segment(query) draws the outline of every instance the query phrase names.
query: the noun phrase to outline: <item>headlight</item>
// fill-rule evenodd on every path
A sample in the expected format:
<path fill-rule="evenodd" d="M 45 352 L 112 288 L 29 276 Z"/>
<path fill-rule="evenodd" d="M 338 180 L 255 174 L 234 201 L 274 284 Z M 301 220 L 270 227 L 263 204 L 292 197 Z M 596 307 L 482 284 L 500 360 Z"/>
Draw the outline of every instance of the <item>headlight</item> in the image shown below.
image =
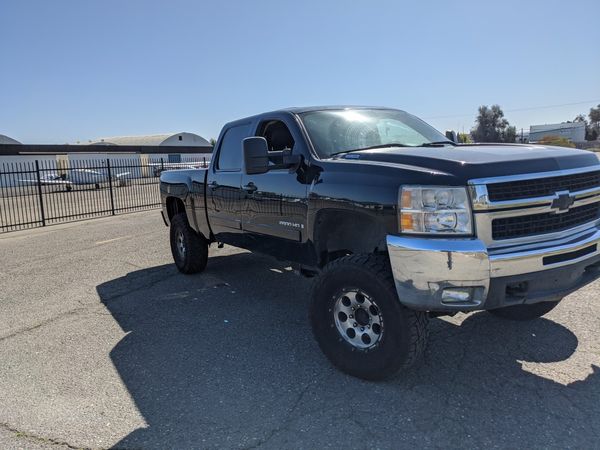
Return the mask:
<path fill-rule="evenodd" d="M 414 186 L 404 186 L 400 188 L 399 203 L 399 221 L 400 231 L 404 233 L 421 234 L 425 233 L 440 234 L 469 235 L 473 233 L 471 209 L 466 189 L 462 187 L 436 187 Z"/>

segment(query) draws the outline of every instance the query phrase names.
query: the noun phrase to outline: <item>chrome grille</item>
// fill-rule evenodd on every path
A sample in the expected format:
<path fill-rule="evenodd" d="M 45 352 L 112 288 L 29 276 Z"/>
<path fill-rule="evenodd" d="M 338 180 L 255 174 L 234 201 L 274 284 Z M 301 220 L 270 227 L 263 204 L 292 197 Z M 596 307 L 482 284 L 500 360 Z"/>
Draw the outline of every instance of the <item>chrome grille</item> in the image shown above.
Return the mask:
<path fill-rule="evenodd" d="M 600 165 L 561 171 L 538 173 L 470 180 L 468 184 L 473 208 L 477 236 L 490 248 L 504 248 L 508 246 L 536 244 L 545 241 L 567 238 L 569 235 L 600 227 Z"/>
<path fill-rule="evenodd" d="M 565 230 L 590 222 L 600 218 L 600 203 L 594 203 L 570 209 L 568 212 L 560 214 L 554 213 L 546 213 L 494 219 L 492 222 L 492 236 L 494 240 L 500 240 L 538 235 Z"/>
<path fill-rule="evenodd" d="M 516 200 L 553 195 L 557 192 L 564 191 L 576 192 L 600 186 L 600 169 L 598 171 L 579 173 L 568 175 L 534 179 L 521 180 L 488 184 L 487 188 L 490 201 L 503 201 Z"/>

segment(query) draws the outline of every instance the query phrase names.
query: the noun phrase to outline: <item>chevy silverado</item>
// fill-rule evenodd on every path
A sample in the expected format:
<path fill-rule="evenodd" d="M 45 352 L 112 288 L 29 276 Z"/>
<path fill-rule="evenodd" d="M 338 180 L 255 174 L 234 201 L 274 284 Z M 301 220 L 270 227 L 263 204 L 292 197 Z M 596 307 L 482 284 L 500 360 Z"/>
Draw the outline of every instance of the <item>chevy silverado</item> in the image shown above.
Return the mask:
<path fill-rule="evenodd" d="M 221 242 L 293 262 L 305 276 L 314 277 L 309 318 L 317 343 L 331 362 L 346 373 L 366 379 L 385 379 L 414 364 L 426 348 L 428 318 L 484 309 L 501 318 L 526 321 L 550 312 L 564 296 L 600 277 L 600 165 L 597 156 L 588 151 L 536 145 L 496 144 L 458 145 L 416 117 L 396 109 L 364 107 L 310 107 L 279 110 L 226 123 L 216 143 L 210 166 L 206 169 L 168 171 L 161 174 L 162 214 L 170 230 L 171 249 L 177 269 L 186 274 L 201 272 L 207 264 L 209 245 Z"/>

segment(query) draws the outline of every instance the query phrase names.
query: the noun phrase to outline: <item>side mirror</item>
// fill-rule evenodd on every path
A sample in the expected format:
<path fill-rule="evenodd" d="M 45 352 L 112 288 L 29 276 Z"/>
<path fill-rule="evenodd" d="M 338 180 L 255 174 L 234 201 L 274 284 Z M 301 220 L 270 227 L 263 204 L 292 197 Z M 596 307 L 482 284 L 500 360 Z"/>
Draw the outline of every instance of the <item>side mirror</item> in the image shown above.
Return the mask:
<path fill-rule="evenodd" d="M 253 174 L 259 174 L 266 173 L 269 169 L 268 147 L 266 139 L 263 137 L 249 137 L 244 139 L 243 140 L 243 147 L 244 169 L 245 173 L 250 175 Z"/>

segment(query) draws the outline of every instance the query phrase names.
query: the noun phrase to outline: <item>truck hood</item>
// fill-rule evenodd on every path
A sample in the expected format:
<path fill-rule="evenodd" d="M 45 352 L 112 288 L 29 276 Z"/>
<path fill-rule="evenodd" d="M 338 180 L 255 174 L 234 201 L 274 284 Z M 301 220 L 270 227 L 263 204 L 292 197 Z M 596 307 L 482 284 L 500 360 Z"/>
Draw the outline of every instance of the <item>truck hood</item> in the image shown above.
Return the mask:
<path fill-rule="evenodd" d="M 555 171 L 596 165 L 600 164 L 598 157 L 593 152 L 561 147 L 534 145 L 502 144 L 475 144 L 438 147 L 421 147 L 401 148 L 393 147 L 353 152 L 339 156 L 335 159 L 360 163 L 374 162 L 379 164 L 386 163 L 393 165 L 397 164 L 439 172 L 454 176 L 459 182 L 465 182 L 470 179 L 551 171 Z"/>

